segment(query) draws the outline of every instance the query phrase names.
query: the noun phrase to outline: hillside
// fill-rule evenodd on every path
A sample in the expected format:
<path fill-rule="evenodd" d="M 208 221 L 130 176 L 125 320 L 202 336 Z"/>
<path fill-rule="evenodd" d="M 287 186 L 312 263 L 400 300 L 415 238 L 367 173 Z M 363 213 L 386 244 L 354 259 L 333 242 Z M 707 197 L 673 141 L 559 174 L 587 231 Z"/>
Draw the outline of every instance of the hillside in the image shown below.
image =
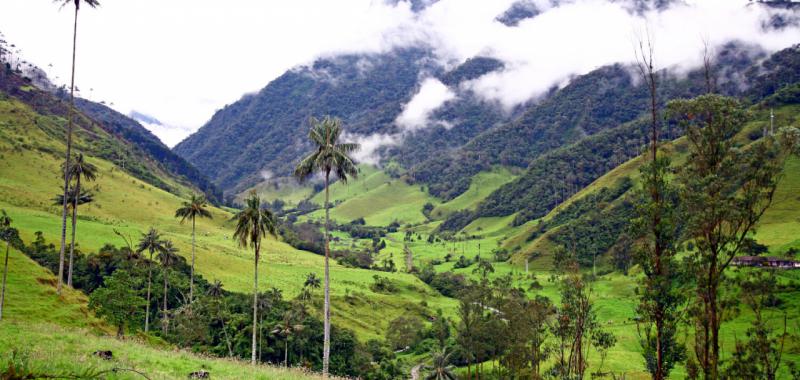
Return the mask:
<path fill-rule="evenodd" d="M 587 74 L 572 79 L 564 88 L 554 89 L 552 94 L 527 110 L 520 116 L 511 122 L 498 126 L 478 135 L 462 147 L 445 155 L 434 157 L 410 169 L 410 177 L 416 182 L 427 184 L 432 194 L 447 199 L 457 196 L 467 189 L 472 176 L 495 165 L 501 165 L 527 168 L 535 159 L 549 152 L 634 121 L 646 112 L 647 106 L 647 89 L 639 85 L 635 67 L 618 64 L 597 69 Z M 733 83 L 745 70 L 758 71 L 749 68 L 763 55 L 754 52 L 749 47 L 730 44 L 718 52 L 715 63 L 720 68 L 719 91 L 726 94 L 736 94 L 741 90 Z M 696 70 L 684 76 L 673 75 L 665 70 L 659 73 L 659 101 L 663 103 L 672 98 L 689 98 L 705 92 L 705 87 L 702 71 Z M 637 153 L 634 149 L 621 146 L 617 152 L 616 162 L 629 159 Z M 626 139 L 635 141 L 639 138 L 630 130 L 621 132 Z M 488 211 L 481 214 L 487 216 L 498 215 L 498 211 Z M 515 207 L 514 212 L 522 210 L 522 207 Z M 601 168 L 595 175 L 604 172 Z"/>
<path fill-rule="evenodd" d="M 426 77 L 438 77 L 457 94 L 460 82 L 499 68 L 497 61 L 476 58 L 448 72 L 436 64 L 428 48 L 398 49 L 385 54 L 363 55 L 346 55 L 328 59 L 320 59 L 309 65 L 295 68 L 278 77 L 257 93 L 248 95 L 218 111 L 200 130 L 176 146 L 174 150 L 212 178 L 215 183 L 229 193 L 238 193 L 270 177 L 285 177 L 291 174 L 292 166 L 309 148 L 306 138 L 309 117 L 328 114 L 341 118 L 354 138 L 366 138 L 376 134 L 393 136 L 397 145 L 388 156 L 410 165 L 446 147 L 457 146 L 507 117 L 493 105 L 484 103 L 467 93 L 447 103 L 430 116 L 430 122 L 405 130 L 394 124 L 404 107 L 420 89 L 420 82 Z"/>
<path fill-rule="evenodd" d="M 184 194 L 197 191 L 204 191 L 212 200 L 218 198 L 217 190 L 194 168 L 184 160 L 174 154 L 153 135 L 138 123 L 118 113 L 103 105 L 77 98 L 78 107 L 87 112 L 77 114 L 75 120 L 75 142 L 77 150 L 119 164 L 122 169 L 133 176 L 148 183 L 170 192 Z M 36 138 L 60 139 L 64 134 L 58 129 L 66 126 L 60 123 L 66 119 L 68 112 L 68 103 L 63 89 L 43 90 L 33 85 L 30 79 L 12 71 L 0 70 L 0 100 L 9 100 L 28 105 L 32 111 L 24 114 L 26 121 L 39 126 L 30 133 L 39 134 Z M 40 140 L 27 142 L 25 134 L 14 134 L 15 129 L 6 129 L 4 140 L 18 148 L 34 149 L 51 155 L 55 154 L 53 145 L 48 142 L 39 144 Z M 42 85 L 49 84 L 46 77 L 38 81 L 44 81 Z M 18 125 L 8 124 L 18 129 Z M 38 125 L 41 120 L 45 125 Z"/>
<path fill-rule="evenodd" d="M 56 173 L 63 144 L 41 130 L 57 127 L 57 122 L 41 118 L 26 106 L 15 101 L 0 101 L 0 109 L 6 124 L 15 126 L 15 137 L 0 134 L 0 150 L 5 164 L 0 169 L 0 208 L 8 210 L 25 241 L 32 241 L 35 231 L 42 231 L 48 242 L 56 242 L 60 228 L 60 209 L 50 201 L 58 191 L 60 180 Z M 130 176 L 108 161 L 93 157 L 90 161 L 100 168 L 98 180 L 90 186 L 95 193 L 95 201 L 80 210 L 79 247 L 85 253 L 96 251 L 106 244 L 123 245 L 124 241 L 114 233 L 115 229 L 135 240 L 151 226 L 158 228 L 164 236 L 173 241 L 182 255 L 190 255 L 190 225 L 180 225 L 173 215 L 183 199 Z M 387 322 L 385 317 L 362 312 L 366 305 L 354 306 L 344 301 L 345 295 L 354 292 L 361 293 L 364 300 L 381 304 L 387 315 L 399 315 L 412 307 L 422 313 L 431 312 L 414 306 L 414 298 L 427 298 L 431 308 L 453 306 L 453 301 L 436 295 L 414 276 L 400 273 L 386 275 L 403 286 L 404 292 L 396 295 L 372 294 L 373 272 L 335 265 L 332 267 L 334 290 L 333 297 L 337 310 L 333 318 L 335 324 L 352 329 L 363 338 L 381 336 Z M 236 246 L 232 239 L 232 213 L 214 207 L 212 220 L 197 220 L 197 269 L 206 279 L 223 281 L 227 290 L 245 292 L 252 290 L 251 274 L 253 252 Z M 322 275 L 322 257 L 312 253 L 298 250 L 284 243 L 270 240 L 264 246 L 264 265 L 259 266 L 263 289 L 278 286 L 288 298 L 299 294 L 306 275 L 311 272 Z"/>
<path fill-rule="evenodd" d="M 293 370 L 287 370 L 266 366 L 252 367 L 249 363 L 208 357 L 177 350 L 162 343 L 148 344 L 140 336 L 121 341 L 110 336 L 113 329 L 97 318 L 88 309 L 86 295 L 70 288 L 59 298 L 55 293 L 55 277 L 18 251 L 12 249 L 9 261 L 8 285 L 2 322 L 0 326 L 0 358 L 4 364 L 15 363 L 17 370 L 26 369 L 39 376 L 80 374 L 88 370 L 97 371 L 110 371 L 114 369 L 134 369 L 154 379 L 185 379 L 190 372 L 206 369 L 217 379 L 263 379 L 290 380 L 313 379 L 318 377 Z M 120 370 L 114 379 L 139 379 L 141 375 Z M 114 360 L 104 360 L 91 353 L 100 350 L 111 350 Z"/>

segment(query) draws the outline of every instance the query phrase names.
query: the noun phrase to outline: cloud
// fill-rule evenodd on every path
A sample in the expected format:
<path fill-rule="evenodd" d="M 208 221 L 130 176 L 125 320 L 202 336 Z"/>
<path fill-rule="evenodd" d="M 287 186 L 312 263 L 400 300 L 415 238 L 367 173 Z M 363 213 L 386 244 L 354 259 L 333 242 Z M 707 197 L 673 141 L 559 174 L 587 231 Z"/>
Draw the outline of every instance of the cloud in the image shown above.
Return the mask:
<path fill-rule="evenodd" d="M 378 165 L 380 158 L 380 154 L 379 149 L 386 146 L 396 145 L 402 140 L 402 136 L 398 134 L 380 134 L 362 135 L 346 133 L 342 135 L 342 139 L 348 142 L 360 144 L 360 149 L 353 154 L 353 158 L 359 163 L 365 163 L 373 165 Z"/>
<path fill-rule="evenodd" d="M 413 9 L 408 1 L 354 0 L 301 0 L 285 1 L 139 0 L 103 2 L 101 9 L 81 9 L 79 24 L 79 46 L 76 79 L 79 88 L 94 88 L 93 99 L 104 100 L 125 114 L 133 108 L 157 117 L 167 125 L 187 126 L 179 131 L 153 129 L 163 139 L 173 141 L 200 127 L 217 109 L 259 89 L 292 67 L 312 62 L 316 58 L 348 53 L 382 53 L 397 48 L 423 44 L 432 47 L 440 64 L 448 69 L 476 55 L 492 56 L 505 63 L 504 69 L 465 83 L 463 90 L 473 91 L 483 98 L 508 107 L 536 98 L 553 86 L 604 65 L 634 61 L 633 42 L 637 31 L 647 26 L 655 40 L 657 64 L 680 71 L 700 63 L 703 38 L 716 47 L 735 39 L 773 52 L 798 42 L 800 28 L 793 26 L 771 31 L 762 27 L 774 14 L 792 11 L 771 9 L 745 0 L 675 0 L 666 9 L 640 11 L 641 0 L 530 0 L 541 13 L 510 26 L 497 21 L 517 0 L 453 0 L 425 1 L 426 7 Z M 59 85 L 68 82 L 70 68 L 72 13 L 46 1 L 4 0 L 0 4 L 0 22 L 7 39 L 22 47 L 24 57 L 41 67 L 54 66 L 47 72 Z M 424 111 L 447 96 L 440 86 L 429 102 L 421 103 L 414 119 L 412 104 L 400 122 L 417 129 Z M 421 90 L 419 97 L 437 89 L 435 83 Z"/>
<path fill-rule="evenodd" d="M 394 122 L 405 131 L 413 131 L 427 127 L 430 122 L 429 118 L 430 114 L 446 102 L 455 98 L 456 94 L 437 79 L 433 78 L 427 78 L 421 82 L 419 90 L 406 105 L 404 105 L 403 110 Z"/>

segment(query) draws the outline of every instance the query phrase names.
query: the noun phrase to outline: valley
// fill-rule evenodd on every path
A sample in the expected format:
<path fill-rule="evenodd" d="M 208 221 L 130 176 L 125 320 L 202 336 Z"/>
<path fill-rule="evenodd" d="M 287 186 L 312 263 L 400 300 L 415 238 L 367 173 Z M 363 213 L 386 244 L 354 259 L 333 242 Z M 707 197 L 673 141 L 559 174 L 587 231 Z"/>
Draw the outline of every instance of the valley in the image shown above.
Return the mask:
<path fill-rule="evenodd" d="M 654 65 L 641 34 L 635 60 L 605 56 L 566 73 L 536 63 L 511 36 L 566 14 L 590 10 L 639 21 L 680 12 L 695 12 L 699 5 L 641 1 L 619 2 L 510 1 L 505 5 L 459 5 L 496 13 L 483 32 L 502 30 L 510 41 L 455 43 L 437 18 L 456 8 L 451 1 L 400 1 L 369 5 L 406 20 L 381 35 L 391 47 L 321 50 L 280 70 L 257 91 L 238 91 L 240 98 L 223 105 L 174 147 L 163 144 L 164 131 L 131 117 L 158 119 L 96 98 L 56 82 L 50 72 L 22 59 L 19 48 L 0 37 L 0 253 L 6 254 L 0 310 L 0 378 L 12 380 L 47 378 L 126 379 L 363 379 L 367 380 L 420 379 L 800 379 L 800 116 L 800 47 L 790 33 L 800 29 L 800 6 L 767 1 L 724 10 L 761 25 L 751 40 L 726 29 L 726 38 L 705 43 L 701 62 L 666 54 L 697 49 L 665 45 L 665 66 Z M 96 12 L 97 0 L 64 1 L 78 18 L 78 3 Z M 783 268 L 752 264 L 754 257 L 785 263 Z M 111 360 L 96 352 L 113 351 Z M 74 237 L 74 264 L 69 242 Z"/>

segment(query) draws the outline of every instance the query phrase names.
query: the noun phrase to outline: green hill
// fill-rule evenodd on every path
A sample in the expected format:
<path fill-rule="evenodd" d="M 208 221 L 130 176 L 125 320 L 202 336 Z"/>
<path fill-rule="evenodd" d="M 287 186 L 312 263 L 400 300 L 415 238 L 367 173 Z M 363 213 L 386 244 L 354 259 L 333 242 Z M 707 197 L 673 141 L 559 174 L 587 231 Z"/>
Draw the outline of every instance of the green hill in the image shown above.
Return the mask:
<path fill-rule="evenodd" d="M 63 145 L 53 133 L 62 125 L 60 119 L 43 117 L 16 100 L 6 99 L 0 102 L 0 152 L 4 165 L 0 166 L 0 208 L 8 211 L 25 241 L 32 241 L 35 232 L 42 231 L 47 242 L 57 242 L 60 230 L 60 208 L 52 204 L 52 199 L 59 191 L 61 180 L 58 175 Z M 82 252 L 93 252 L 108 243 L 120 246 L 126 244 L 113 230 L 136 239 L 151 226 L 161 231 L 164 237 L 173 241 L 184 257 L 191 254 L 191 225 L 180 225 L 173 216 L 175 211 L 184 199 L 131 176 L 112 163 L 92 156 L 90 161 L 99 167 L 98 180 L 90 185 L 95 193 L 95 202 L 79 209 L 78 246 Z M 403 290 L 396 294 L 378 294 L 370 290 L 375 272 L 333 264 L 332 269 L 333 324 L 354 330 L 361 339 L 383 337 L 388 320 L 412 310 L 422 315 L 429 315 L 437 308 L 453 309 L 455 302 L 439 295 L 413 275 L 402 273 L 385 274 Z M 213 220 L 197 220 L 197 271 L 207 279 L 222 281 L 227 290 L 239 292 L 252 292 L 253 251 L 239 248 L 232 239 L 232 213 L 212 207 Z M 322 256 L 298 250 L 282 242 L 268 240 L 264 245 L 259 273 L 261 289 L 280 288 L 286 297 L 295 297 L 299 292 L 307 274 L 312 272 L 322 277 Z M 425 298 L 429 307 L 419 307 L 418 302 Z M 370 310 L 380 306 L 382 312 L 379 316 Z"/>
<path fill-rule="evenodd" d="M 289 370 L 261 365 L 254 367 L 248 363 L 229 359 L 218 359 L 178 350 L 163 343 L 146 343 L 142 337 L 132 337 L 122 341 L 112 337 L 114 332 L 88 310 L 86 296 L 78 291 L 67 288 L 60 297 L 55 294 L 55 277 L 30 259 L 13 249 L 10 254 L 8 280 L 3 319 L 0 325 L 0 359 L 5 365 L 12 361 L 18 366 L 26 368 L 39 375 L 63 376 L 82 373 L 87 370 L 108 371 L 115 369 L 134 369 L 154 379 L 185 379 L 190 372 L 206 369 L 217 379 L 262 379 L 290 380 L 313 379 L 319 377 L 294 370 Z M 113 379 L 140 379 L 141 375 L 121 370 Z M 111 350 L 114 360 L 104 360 L 92 354 L 99 350 Z"/>

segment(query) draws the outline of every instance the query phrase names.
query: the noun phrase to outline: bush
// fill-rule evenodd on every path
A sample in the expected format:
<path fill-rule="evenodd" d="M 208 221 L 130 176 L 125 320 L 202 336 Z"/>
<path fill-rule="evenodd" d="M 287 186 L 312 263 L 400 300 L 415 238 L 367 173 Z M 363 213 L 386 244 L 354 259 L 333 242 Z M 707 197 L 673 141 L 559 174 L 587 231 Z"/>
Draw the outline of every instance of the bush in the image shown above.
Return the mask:
<path fill-rule="evenodd" d="M 377 275 L 373 275 L 374 283 L 370 285 L 370 289 L 374 292 L 379 293 L 394 293 L 399 290 L 393 281 L 385 277 Z"/>

